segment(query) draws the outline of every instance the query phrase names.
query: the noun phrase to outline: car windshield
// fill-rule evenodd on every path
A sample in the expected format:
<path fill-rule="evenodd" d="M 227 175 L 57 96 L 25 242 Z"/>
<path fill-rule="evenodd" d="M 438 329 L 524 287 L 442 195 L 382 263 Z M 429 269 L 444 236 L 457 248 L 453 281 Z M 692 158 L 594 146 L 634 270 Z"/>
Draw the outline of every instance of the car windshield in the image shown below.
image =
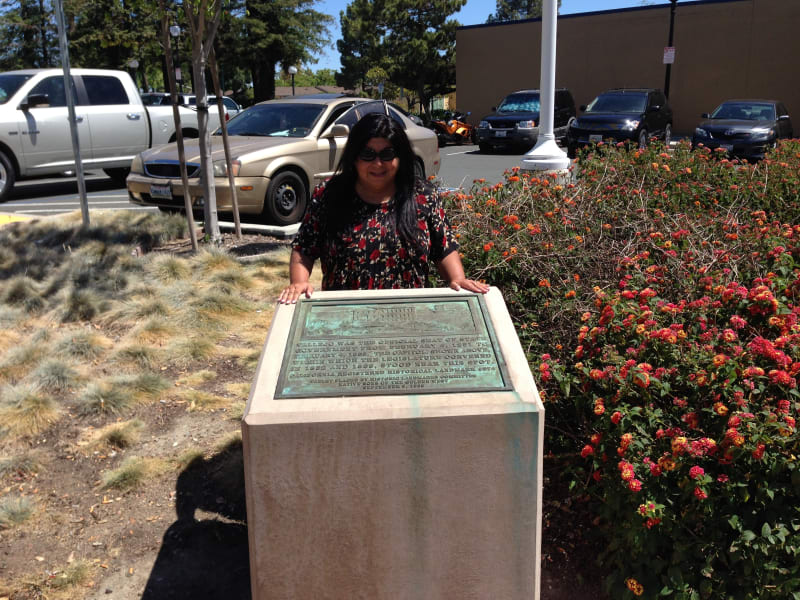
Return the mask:
<path fill-rule="evenodd" d="M 585 113 L 643 113 L 645 110 L 647 97 L 646 94 L 602 94 L 594 99 L 587 107 Z"/>
<path fill-rule="evenodd" d="M 530 93 L 517 93 L 507 96 L 501 103 L 497 110 L 499 112 L 539 112 L 540 108 L 540 97 L 538 93 L 534 94 Z"/>
<path fill-rule="evenodd" d="M 710 116 L 713 119 L 750 120 L 775 120 L 775 109 L 773 105 L 765 103 L 735 102 L 725 102 L 715 109 Z"/>
<path fill-rule="evenodd" d="M 252 106 L 238 115 L 236 119 L 229 122 L 228 127 L 228 135 L 251 136 L 292 137 L 303 137 L 308 135 L 319 117 L 326 107 L 322 104 L 276 103 Z"/>
<path fill-rule="evenodd" d="M 24 83 L 26 81 L 32 77 L 32 75 L 26 74 L 2 74 L 0 77 L 0 104 L 5 104 L 19 89 Z"/>

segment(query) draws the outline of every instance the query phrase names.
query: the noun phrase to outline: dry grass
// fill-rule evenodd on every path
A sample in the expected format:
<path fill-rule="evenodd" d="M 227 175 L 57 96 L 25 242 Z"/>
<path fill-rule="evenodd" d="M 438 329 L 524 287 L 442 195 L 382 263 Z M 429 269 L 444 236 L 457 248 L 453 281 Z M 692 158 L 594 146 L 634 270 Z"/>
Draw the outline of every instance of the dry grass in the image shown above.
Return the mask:
<path fill-rule="evenodd" d="M 9 348 L 17 346 L 22 338 L 16 329 L 0 329 L 0 354 L 4 354 Z"/>
<path fill-rule="evenodd" d="M 87 582 L 91 574 L 91 563 L 86 559 L 74 561 L 63 568 L 55 571 L 48 580 L 48 586 L 56 590 L 67 590 L 81 585 Z"/>
<path fill-rule="evenodd" d="M 198 270 L 201 275 L 209 275 L 217 271 L 236 269 L 240 269 L 241 267 L 236 259 L 223 249 L 210 248 L 201 250 L 192 260 L 193 266 Z"/>
<path fill-rule="evenodd" d="M 165 283 L 183 280 L 190 278 L 191 274 L 191 267 L 187 260 L 167 254 L 160 254 L 152 259 L 146 267 L 147 272 L 154 276 L 161 282 Z"/>
<path fill-rule="evenodd" d="M 27 451 L 17 455 L 3 458 L 0 458 L 0 477 L 10 474 L 15 474 L 27 477 L 39 472 L 42 468 L 41 457 L 41 452 L 35 451 Z"/>
<path fill-rule="evenodd" d="M 134 390 L 118 381 L 107 379 L 90 383 L 83 391 L 79 397 L 78 402 L 80 412 L 84 414 L 111 414 L 118 415 L 131 409 L 136 402 L 136 395 Z"/>
<path fill-rule="evenodd" d="M 4 529 L 18 526 L 24 523 L 32 517 L 35 511 L 36 507 L 35 503 L 29 497 L 21 496 L 7 496 L 0 500 L 0 529 Z"/>
<path fill-rule="evenodd" d="M 150 372 L 143 372 L 130 375 L 124 375 L 113 378 L 114 384 L 132 391 L 138 401 L 151 401 L 159 398 L 164 391 L 172 387 L 172 382 L 168 379 L 159 374 Z"/>
<path fill-rule="evenodd" d="M 217 409 L 229 406 L 231 402 L 231 399 L 200 390 L 189 389 L 180 392 L 181 399 L 188 403 L 188 411 L 197 411 Z"/>
<path fill-rule="evenodd" d="M 12 381 L 22 379 L 33 368 L 44 355 L 46 350 L 46 345 L 32 341 L 20 345 L 9 348 L 0 361 L 0 380 Z"/>
<path fill-rule="evenodd" d="M 226 435 L 214 445 L 214 454 L 228 451 L 231 447 L 242 443 L 241 431 L 235 431 Z"/>
<path fill-rule="evenodd" d="M 30 436 L 39 433 L 57 421 L 61 415 L 61 408 L 50 396 L 45 394 L 38 385 L 27 383 L 21 383 L 16 385 L 9 385 L 5 387 L 0 395 L 0 429 L 12 436 Z"/>
<path fill-rule="evenodd" d="M 154 345 L 163 343 L 175 334 L 177 330 L 172 324 L 170 320 L 164 317 L 153 317 L 148 319 L 143 323 L 135 327 L 130 334 L 131 339 L 137 343 Z"/>
<path fill-rule="evenodd" d="M 142 369 L 153 369 L 162 364 L 162 353 L 160 349 L 149 345 L 133 343 L 122 347 L 113 353 L 110 360 L 116 363 Z"/>
<path fill-rule="evenodd" d="M 74 385 L 79 379 L 79 374 L 69 363 L 57 358 L 48 358 L 39 364 L 29 375 L 29 379 L 34 383 L 49 391 L 58 392 L 65 391 Z"/>
<path fill-rule="evenodd" d="M 232 404 L 228 413 L 228 418 L 233 421 L 242 421 L 246 407 L 246 402 L 242 401 L 237 401 Z"/>
<path fill-rule="evenodd" d="M 34 280 L 24 275 L 19 275 L 12 278 L 0 287 L 0 302 L 23 309 L 27 313 L 33 313 L 39 311 L 45 307 L 45 300 L 42 295 L 39 284 Z"/>
<path fill-rule="evenodd" d="M 177 380 L 176 385 L 195 387 L 197 387 L 205 383 L 213 380 L 217 377 L 217 373 L 215 371 L 203 369 L 203 370 L 193 372 L 186 375 Z"/>
<path fill-rule="evenodd" d="M 131 447 L 139 440 L 141 433 L 145 426 L 144 422 L 138 419 L 133 419 L 127 421 L 110 424 L 96 432 L 95 437 L 96 441 L 111 446 L 122 449 Z"/>
<path fill-rule="evenodd" d="M 251 387 L 251 383 L 247 382 L 243 382 L 239 383 L 228 383 L 225 387 L 226 391 L 236 398 L 245 399 L 249 397 Z"/>
<path fill-rule="evenodd" d="M 65 334 L 55 343 L 54 348 L 56 353 L 68 358 L 73 358 L 87 360 L 93 360 L 98 358 L 110 348 L 114 345 L 108 338 L 93 331 L 85 329 L 80 329 L 76 330 L 72 330 Z"/>
<path fill-rule="evenodd" d="M 168 467 L 165 461 L 153 458 L 131 457 L 125 460 L 119 467 L 103 474 L 101 486 L 104 489 L 114 489 L 120 491 L 127 491 L 138 487 L 144 483 L 148 478 L 158 475 L 166 471 Z"/>
<path fill-rule="evenodd" d="M 194 336 L 186 338 L 179 338 L 170 343 L 166 350 L 166 360 L 170 363 L 182 367 L 187 366 L 194 362 L 199 361 L 209 360 L 215 355 L 217 348 L 214 341 L 208 337 Z"/>

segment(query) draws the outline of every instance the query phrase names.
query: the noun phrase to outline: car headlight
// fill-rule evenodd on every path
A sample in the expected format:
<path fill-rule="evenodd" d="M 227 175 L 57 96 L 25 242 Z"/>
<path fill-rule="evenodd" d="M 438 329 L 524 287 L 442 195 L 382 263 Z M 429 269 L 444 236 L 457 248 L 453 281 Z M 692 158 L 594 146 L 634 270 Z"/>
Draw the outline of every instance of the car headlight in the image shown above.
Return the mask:
<path fill-rule="evenodd" d="M 535 127 L 535 122 L 532 120 L 524 120 L 526 121 L 521 121 L 517 123 L 517 127 L 520 129 L 531 129 Z"/>
<path fill-rule="evenodd" d="M 774 129 L 765 127 L 760 127 L 756 128 L 753 128 L 750 133 L 750 137 L 755 138 L 765 138 L 774 137 L 775 133 Z"/>
<path fill-rule="evenodd" d="M 633 131 L 639 126 L 640 122 L 639 120 L 625 120 L 621 125 L 621 130 L 626 131 Z"/>
<path fill-rule="evenodd" d="M 707 138 L 711 136 L 709 134 L 705 129 L 697 127 L 699 128 L 696 128 L 694 133 L 695 137 L 702 138 Z"/>
<path fill-rule="evenodd" d="M 226 162 L 223 158 L 223 160 L 218 160 L 213 163 L 213 177 L 227 177 L 228 175 Z M 238 176 L 241 168 L 241 162 L 238 160 L 232 160 L 231 163 L 232 172 L 234 177 Z"/>
<path fill-rule="evenodd" d="M 479 122 L 478 128 L 481 129 L 489 129 L 490 127 L 490 125 L 488 121 L 483 120 Z"/>
<path fill-rule="evenodd" d="M 138 174 L 144 174 L 143 161 L 141 154 L 136 154 L 131 163 L 130 172 Z"/>

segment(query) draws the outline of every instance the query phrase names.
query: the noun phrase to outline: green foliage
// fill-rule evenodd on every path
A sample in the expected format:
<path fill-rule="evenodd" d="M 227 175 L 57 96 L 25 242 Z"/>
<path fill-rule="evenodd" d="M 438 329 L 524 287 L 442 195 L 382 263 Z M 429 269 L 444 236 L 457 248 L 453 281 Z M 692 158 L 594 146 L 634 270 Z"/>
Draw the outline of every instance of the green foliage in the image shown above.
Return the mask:
<path fill-rule="evenodd" d="M 319 69 L 315 71 L 311 69 L 299 69 L 295 75 L 294 82 L 296 87 L 305 86 L 305 87 L 326 86 L 336 86 L 336 72 L 331 69 Z M 292 86 L 292 81 L 291 76 L 285 69 L 276 75 L 275 86 Z"/>
<path fill-rule="evenodd" d="M 347 87 L 376 85 L 376 80 L 382 70 L 388 75 L 386 83 L 390 82 L 399 88 L 406 88 L 416 93 L 423 106 L 427 106 L 429 99 L 435 95 L 448 93 L 455 88 L 455 32 L 459 22 L 448 18 L 465 4 L 465 0 L 436 0 L 432 2 L 417 0 L 385 0 L 377 2 L 354 0 L 340 16 L 342 38 L 337 44 L 343 67 L 338 82 Z"/>
<path fill-rule="evenodd" d="M 470 193 L 452 195 L 449 215 L 459 234 L 466 271 L 501 288 L 534 371 L 547 409 L 549 449 L 575 453 L 575 492 L 590 495 L 606 550 L 601 559 L 608 572 L 607 589 L 612 598 L 732 598 L 745 600 L 792 597 L 800 582 L 800 512 L 796 500 L 800 487 L 796 461 L 800 443 L 795 422 L 800 406 L 797 378 L 800 368 L 800 230 L 796 210 L 800 189 L 800 142 L 784 142 L 765 160 L 753 166 L 681 145 L 671 153 L 658 146 L 640 150 L 601 145 L 582 154 L 576 184 L 510 172 L 503 184 L 491 187 L 478 180 Z"/>
<path fill-rule="evenodd" d="M 496 5 L 496 11 L 487 18 L 487 23 L 499 23 L 518 20 L 536 18 L 541 17 L 543 4 L 542 0 L 497 0 Z M 558 0 L 557 9 L 561 7 L 561 0 Z"/>

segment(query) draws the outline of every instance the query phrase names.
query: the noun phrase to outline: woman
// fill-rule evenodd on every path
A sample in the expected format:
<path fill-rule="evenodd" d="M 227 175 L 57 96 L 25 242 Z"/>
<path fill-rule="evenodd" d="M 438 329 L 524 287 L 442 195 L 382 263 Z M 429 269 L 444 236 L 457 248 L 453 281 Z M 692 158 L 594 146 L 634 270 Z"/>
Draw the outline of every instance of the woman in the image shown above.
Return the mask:
<path fill-rule="evenodd" d="M 446 219 L 438 194 L 434 188 L 414 176 L 414 152 L 401 125 L 385 114 L 371 113 L 364 116 L 351 130 L 335 175 L 324 185 L 317 189 L 299 232 L 290 259 L 290 285 L 280 294 L 279 303 L 295 303 L 301 296 L 310 297 L 314 289 L 309 280 L 315 259 L 320 258 L 323 273 L 322 290 L 414 288 L 425 287 L 431 263 L 435 264 L 439 273 L 452 289 L 485 293 L 489 289 L 487 285 L 466 278 L 458 252 L 458 245 Z"/>

